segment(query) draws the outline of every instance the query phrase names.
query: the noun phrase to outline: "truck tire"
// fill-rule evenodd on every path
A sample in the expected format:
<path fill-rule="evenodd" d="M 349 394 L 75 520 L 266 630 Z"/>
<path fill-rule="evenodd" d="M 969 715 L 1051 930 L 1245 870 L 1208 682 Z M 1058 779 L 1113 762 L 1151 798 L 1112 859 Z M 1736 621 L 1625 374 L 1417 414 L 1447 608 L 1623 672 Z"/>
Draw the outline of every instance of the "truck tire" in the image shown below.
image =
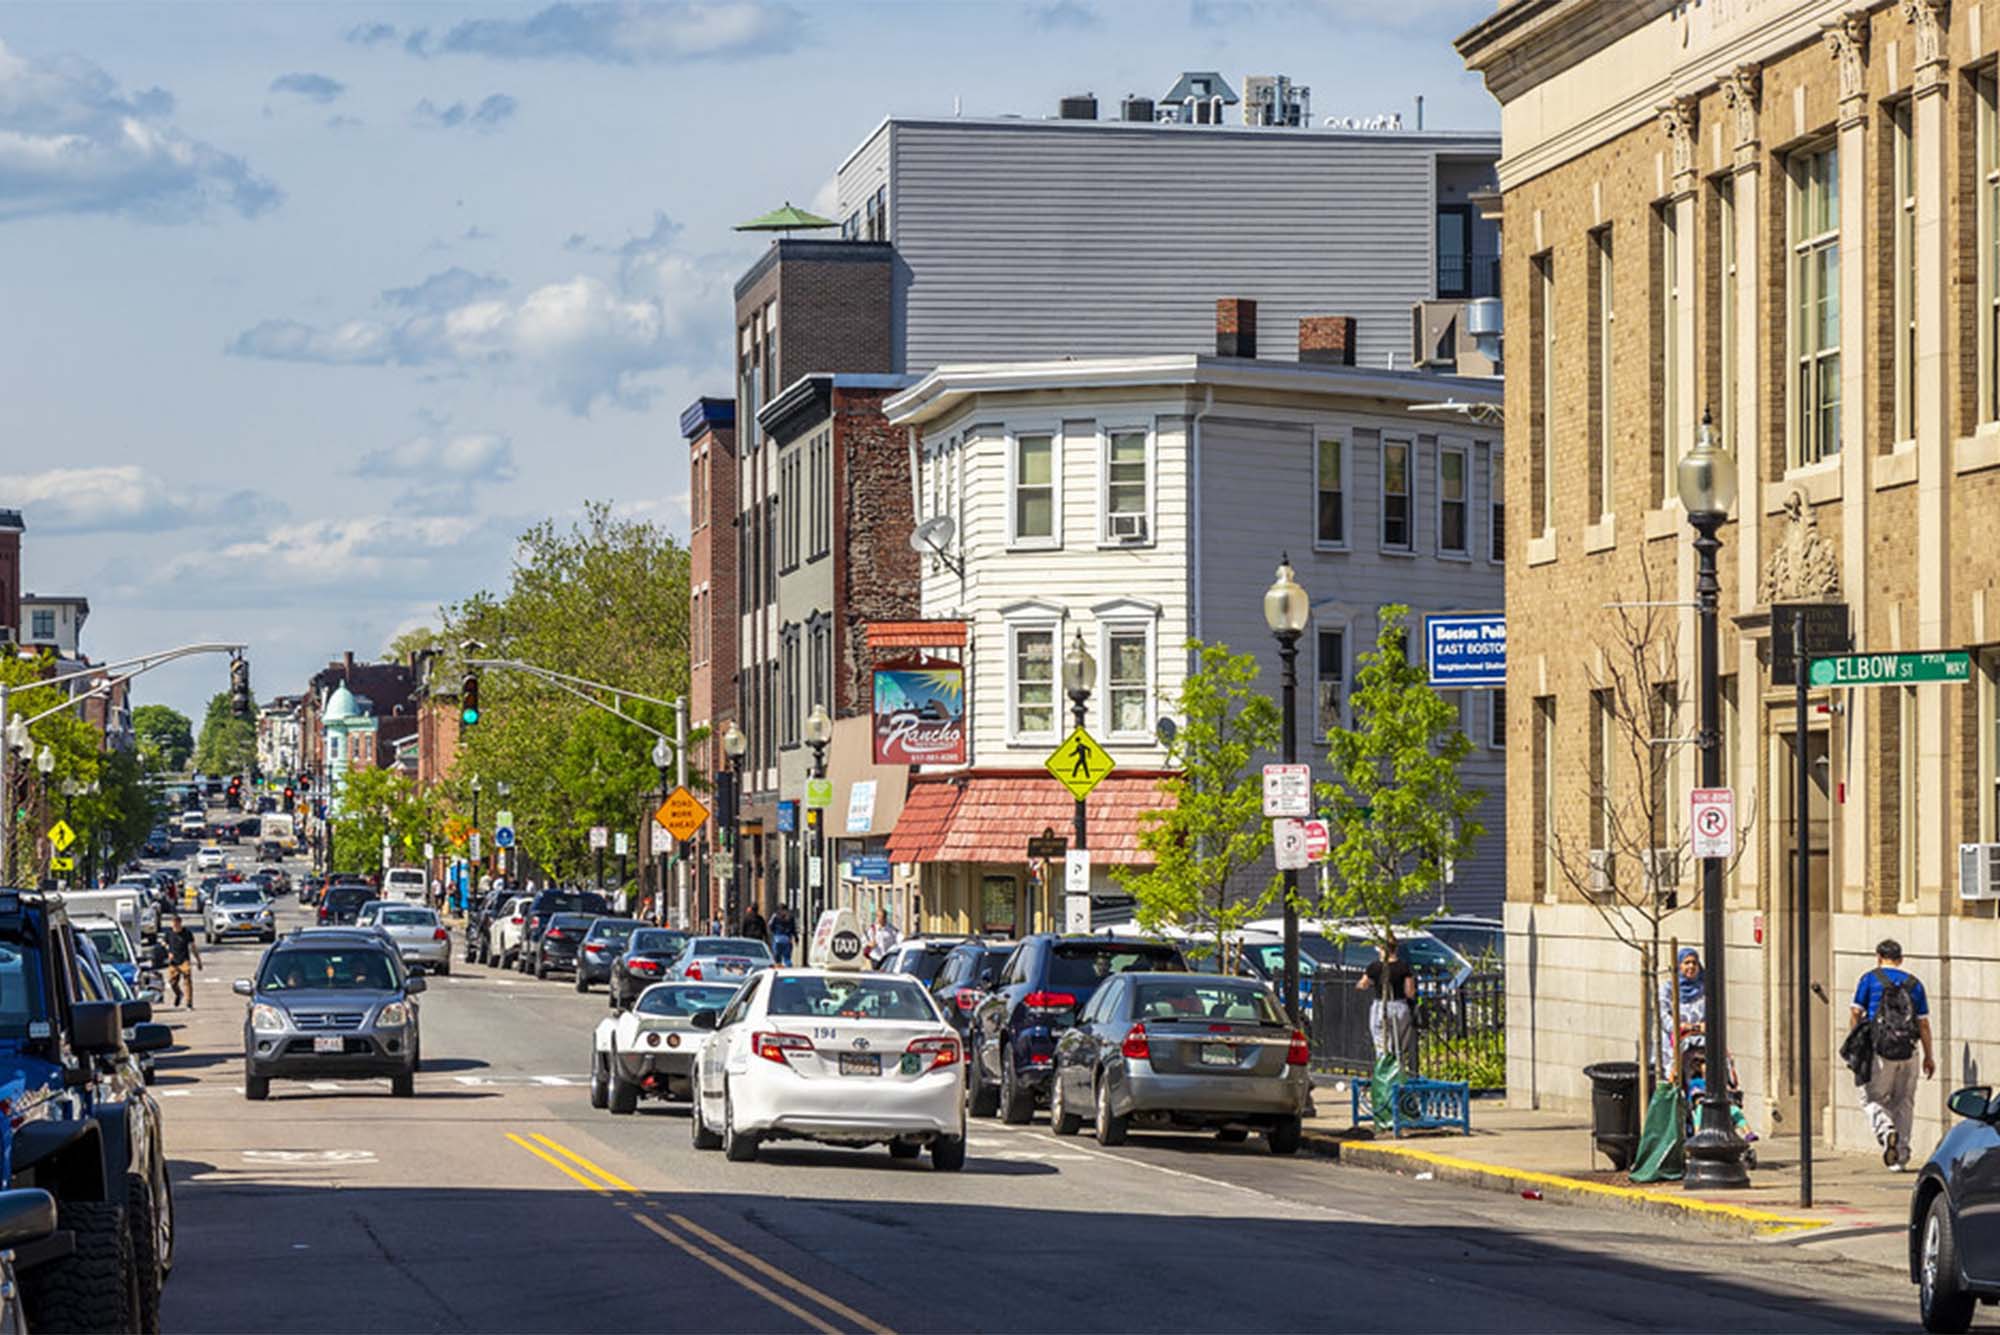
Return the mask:
<path fill-rule="evenodd" d="M 137 1329 L 136 1276 L 124 1207 L 116 1202 L 61 1201 L 58 1206 L 58 1227 L 74 1231 L 75 1249 L 70 1255 L 30 1269 L 22 1278 L 23 1304 L 31 1328 L 39 1332 L 125 1332 Z"/>
<path fill-rule="evenodd" d="M 126 1224 L 131 1237 L 133 1269 L 136 1280 L 137 1330 L 150 1333 L 159 1329 L 159 1311 L 163 1276 L 160 1265 L 158 1223 L 155 1214 L 155 1198 L 150 1184 L 144 1176 L 129 1172 L 126 1177 Z"/>

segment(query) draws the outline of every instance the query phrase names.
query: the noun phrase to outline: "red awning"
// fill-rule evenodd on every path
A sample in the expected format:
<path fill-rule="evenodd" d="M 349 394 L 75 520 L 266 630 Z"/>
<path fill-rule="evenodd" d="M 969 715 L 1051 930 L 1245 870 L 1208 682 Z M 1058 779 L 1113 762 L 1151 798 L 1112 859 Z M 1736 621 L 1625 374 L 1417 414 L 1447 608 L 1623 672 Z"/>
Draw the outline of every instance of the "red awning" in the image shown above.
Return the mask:
<path fill-rule="evenodd" d="M 866 634 L 869 651 L 875 655 L 888 650 L 942 648 L 963 648 L 967 642 L 966 623 L 961 620 L 935 620 L 931 621 L 868 622 Z"/>
<path fill-rule="evenodd" d="M 1026 842 L 1049 829 L 1067 839 L 1073 832 L 1074 798 L 1045 771 L 1008 770 L 913 776 L 901 815 L 888 843 L 891 862 L 1018 863 L 1027 861 Z M 1117 771 L 1099 783 L 1086 802 L 1089 843 L 1095 863 L 1135 865 L 1151 861 L 1139 846 L 1141 813 L 1171 804 L 1160 784 L 1170 771 Z"/>

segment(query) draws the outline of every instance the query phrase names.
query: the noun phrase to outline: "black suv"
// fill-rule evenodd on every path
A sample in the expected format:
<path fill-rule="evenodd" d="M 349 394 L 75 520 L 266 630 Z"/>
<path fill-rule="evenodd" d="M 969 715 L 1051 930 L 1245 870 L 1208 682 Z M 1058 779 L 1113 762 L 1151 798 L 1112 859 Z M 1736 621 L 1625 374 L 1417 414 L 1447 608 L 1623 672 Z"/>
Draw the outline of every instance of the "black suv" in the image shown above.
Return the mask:
<path fill-rule="evenodd" d="M 336 883 L 327 887 L 320 900 L 318 915 L 318 923 L 323 926 L 354 925 L 362 906 L 378 897 L 376 889 L 366 885 L 350 883 Z"/>
<path fill-rule="evenodd" d="M 505 887 L 488 890 L 474 902 L 470 911 L 465 936 L 465 960 L 469 963 L 484 963 L 491 920 L 503 905 L 520 892 Z"/>
<path fill-rule="evenodd" d="M 1040 934 L 1025 938 L 1014 951 L 992 990 L 974 1006 L 967 1031 L 969 1112 L 975 1116 L 993 1116 L 996 1109 L 1007 1123 L 1028 1123 L 1037 1103 L 1046 1103 L 1057 1040 L 1106 978 L 1131 970 L 1186 972 L 1188 967 L 1179 949 L 1169 943 L 1107 937 Z"/>
<path fill-rule="evenodd" d="M 590 927 L 598 918 L 597 914 L 585 912 L 559 912 L 552 915 L 536 941 L 532 972 L 537 979 L 546 978 L 551 971 L 573 972 L 577 970 L 582 943 Z"/>
<path fill-rule="evenodd" d="M 949 1022 L 965 1037 L 969 1028 L 972 1014 L 979 1002 L 994 985 L 1007 961 L 1016 948 L 1013 942 L 989 942 L 974 939 L 961 942 L 945 958 L 930 985 L 934 997 Z"/>
<path fill-rule="evenodd" d="M 610 911 L 607 899 L 597 892 L 570 890 L 545 890 L 538 893 L 524 910 L 523 936 L 516 954 L 516 966 L 522 973 L 535 973 L 541 957 L 541 937 L 556 914 L 585 914 L 591 916 L 607 916 Z"/>

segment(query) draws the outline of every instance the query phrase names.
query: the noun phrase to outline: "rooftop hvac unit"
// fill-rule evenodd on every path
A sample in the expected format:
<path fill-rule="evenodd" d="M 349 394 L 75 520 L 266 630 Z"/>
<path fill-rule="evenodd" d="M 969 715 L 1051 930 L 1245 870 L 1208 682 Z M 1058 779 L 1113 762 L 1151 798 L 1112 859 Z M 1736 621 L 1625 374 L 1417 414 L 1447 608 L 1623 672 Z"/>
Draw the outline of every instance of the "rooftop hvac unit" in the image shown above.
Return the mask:
<path fill-rule="evenodd" d="M 1966 843 L 1959 846 L 1959 892 L 1961 900 L 1972 901 L 2000 900 L 2000 843 Z"/>
<path fill-rule="evenodd" d="M 1155 104 L 1153 99 L 1129 94 L 1121 103 L 1121 121 L 1137 123 L 1152 123 L 1155 118 Z"/>
<path fill-rule="evenodd" d="M 1494 296 L 1472 299 L 1466 303 L 1462 329 L 1482 357 L 1496 365 L 1500 363 L 1504 322 L 1502 301 Z"/>
<path fill-rule="evenodd" d="M 1065 96 L 1059 101 L 1059 117 L 1064 120 L 1096 120 L 1098 114 L 1097 103 L 1093 92 L 1084 94 Z"/>
<path fill-rule="evenodd" d="M 1459 319 L 1464 307 L 1464 302 L 1449 300 L 1421 300 L 1412 305 L 1412 342 L 1410 354 L 1413 365 L 1419 368 L 1454 368 L 1458 362 Z"/>

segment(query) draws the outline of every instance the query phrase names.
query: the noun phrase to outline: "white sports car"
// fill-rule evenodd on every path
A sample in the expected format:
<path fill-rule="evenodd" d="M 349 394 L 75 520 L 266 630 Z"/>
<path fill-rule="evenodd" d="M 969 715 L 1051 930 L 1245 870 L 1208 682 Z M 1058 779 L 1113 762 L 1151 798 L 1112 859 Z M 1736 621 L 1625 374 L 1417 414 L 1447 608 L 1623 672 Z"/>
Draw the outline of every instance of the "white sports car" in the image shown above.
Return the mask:
<path fill-rule="evenodd" d="M 696 1149 L 722 1148 L 734 1162 L 754 1159 L 760 1142 L 793 1137 L 854 1147 L 886 1142 L 895 1158 L 915 1158 L 927 1144 L 935 1170 L 962 1169 L 966 1152 L 961 1041 L 921 984 L 906 975 L 771 968 L 754 975 L 721 1013 L 695 1016 L 695 1025 L 715 1030 L 696 1061 L 692 1134 Z"/>
<path fill-rule="evenodd" d="M 702 1012 L 714 1013 L 727 1006 L 738 990 L 737 985 L 669 982 L 652 985 L 641 994 L 633 1008 L 601 1021 L 594 1032 L 590 1090 L 590 1106 L 621 1114 L 632 1114 L 640 1097 L 688 1099 L 693 1059 L 710 1035 L 694 1026 L 693 1017 Z"/>

